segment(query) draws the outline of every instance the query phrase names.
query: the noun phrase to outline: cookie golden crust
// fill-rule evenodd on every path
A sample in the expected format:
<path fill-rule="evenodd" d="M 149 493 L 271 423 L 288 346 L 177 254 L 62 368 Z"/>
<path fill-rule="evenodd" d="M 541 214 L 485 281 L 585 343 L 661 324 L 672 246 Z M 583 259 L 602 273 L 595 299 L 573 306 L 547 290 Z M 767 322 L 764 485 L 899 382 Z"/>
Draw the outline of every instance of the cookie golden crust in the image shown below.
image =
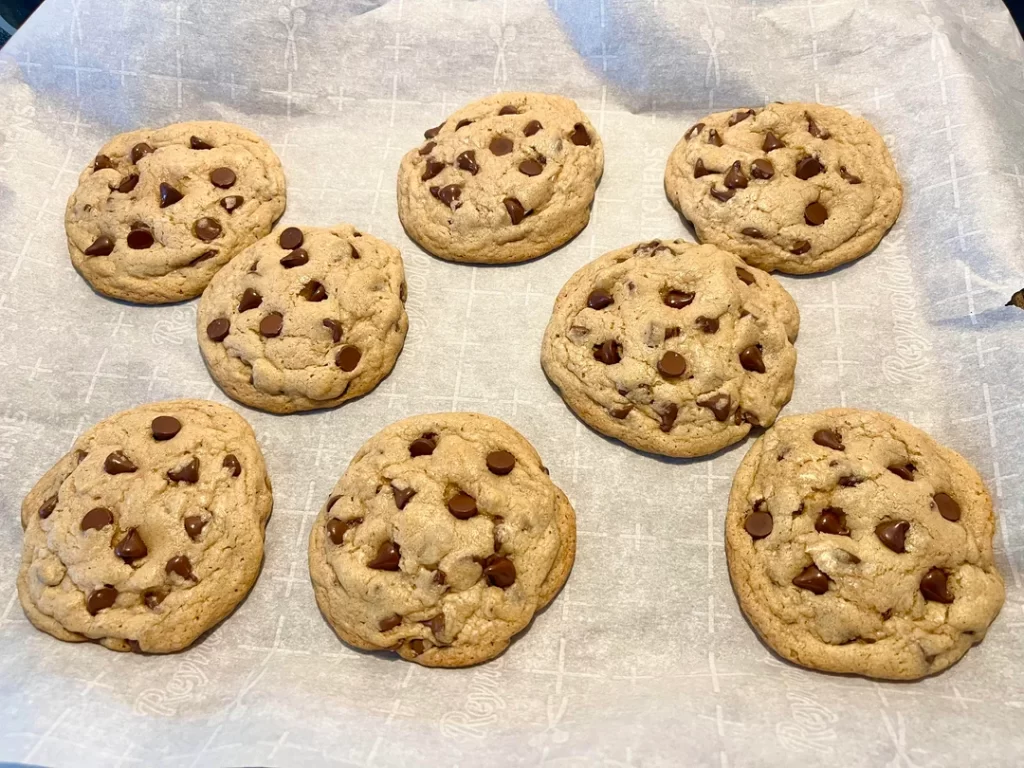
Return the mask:
<path fill-rule="evenodd" d="M 137 303 L 156 304 L 180 301 L 199 295 L 215 273 L 244 248 L 268 233 L 285 208 L 285 179 L 279 159 L 264 140 L 240 126 L 222 122 L 206 121 L 174 124 L 158 129 L 141 129 L 116 136 L 106 144 L 80 176 L 79 185 L 67 202 L 65 221 L 70 255 L 74 266 L 96 290 L 108 296 Z"/>
<path fill-rule="evenodd" d="M 679 241 L 650 241 L 612 251 L 577 271 L 560 291 L 542 344 L 541 361 L 546 373 L 573 411 L 593 428 L 641 450 L 682 458 L 706 455 L 743 439 L 753 426 L 769 426 L 792 395 L 799 317 L 795 302 L 775 279 L 721 249 Z"/>
<path fill-rule="evenodd" d="M 495 418 L 469 413 L 414 416 L 386 427 L 362 447 L 332 492 L 311 529 L 308 565 L 320 610 L 343 641 L 366 650 L 393 650 L 404 658 L 427 666 L 458 667 L 484 662 L 500 654 L 541 608 L 552 600 L 567 580 L 575 555 L 575 514 L 567 498 L 551 481 L 534 448 L 518 432 Z"/>
<path fill-rule="evenodd" d="M 277 414 L 331 407 L 369 392 L 390 373 L 404 344 L 409 322 L 405 311 L 406 287 L 402 258 L 398 250 L 386 242 L 343 224 L 331 228 L 289 227 L 277 231 L 248 248 L 215 276 L 201 298 L 197 315 L 197 331 L 200 348 L 213 378 L 234 400 Z"/>
<path fill-rule="evenodd" d="M 41 478 L 22 503 L 22 523 L 25 530 L 18 593 L 27 618 L 39 629 L 65 641 L 96 641 L 113 650 L 165 653 L 184 649 L 234 609 L 254 583 L 262 560 L 265 523 L 272 509 L 272 493 L 261 452 L 249 425 L 232 410 L 210 401 L 178 400 L 147 404 L 112 416 L 87 431 L 64 457 Z"/>
<path fill-rule="evenodd" d="M 837 409 L 782 419 L 750 448 L 734 479 L 726 521 L 726 551 L 732 582 L 742 609 L 767 643 L 784 658 L 813 669 L 891 679 L 915 679 L 942 671 L 960 659 L 974 643 L 980 642 L 1003 604 L 1005 586 L 994 564 L 992 545 L 995 523 L 991 500 L 979 475 L 962 457 L 915 428 L 886 414 L 848 409 Z"/>
<path fill-rule="evenodd" d="M 689 128 L 670 155 L 665 174 L 665 188 L 671 202 L 693 224 L 700 240 L 729 250 L 760 269 L 800 274 L 826 271 L 870 252 L 896 220 L 902 206 L 902 185 L 886 144 L 871 124 L 836 107 L 802 103 L 778 103 L 759 109 L 735 109 L 706 116 Z"/>
<path fill-rule="evenodd" d="M 567 242 L 587 225 L 597 184 L 603 170 L 603 144 L 594 127 L 572 99 L 540 93 L 500 93 L 470 104 L 450 115 L 440 126 L 426 131 L 424 143 L 404 156 L 398 175 L 398 214 L 410 237 L 431 253 L 446 260 L 476 263 L 514 263 L 539 257 Z"/>

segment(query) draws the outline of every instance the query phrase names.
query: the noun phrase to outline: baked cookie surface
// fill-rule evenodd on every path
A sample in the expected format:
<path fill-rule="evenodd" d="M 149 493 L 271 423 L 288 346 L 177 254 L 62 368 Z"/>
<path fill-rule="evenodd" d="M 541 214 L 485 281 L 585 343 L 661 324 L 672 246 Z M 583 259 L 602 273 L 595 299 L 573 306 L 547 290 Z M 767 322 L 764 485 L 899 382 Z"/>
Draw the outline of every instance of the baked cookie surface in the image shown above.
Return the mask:
<path fill-rule="evenodd" d="M 185 300 L 200 294 L 215 273 L 245 247 L 268 233 L 285 208 L 285 179 L 279 159 L 264 140 L 242 127 L 225 122 L 205 121 L 174 124 L 158 129 L 142 129 L 118 135 L 104 145 L 92 163 L 81 174 L 78 186 L 67 202 L 65 221 L 70 256 L 76 269 L 99 293 L 132 302 L 154 304 Z"/>
<path fill-rule="evenodd" d="M 446 260 L 479 263 L 513 263 L 544 255 L 568 241 L 586 226 L 597 184 L 603 170 L 603 145 L 596 131 L 574 101 L 560 96 L 538 93 L 500 93 L 472 103 L 453 113 L 439 126 L 425 132 L 426 142 L 403 157 L 398 176 L 398 214 L 410 237 L 431 253 Z"/>
<path fill-rule="evenodd" d="M 245 596 L 257 577 L 263 553 L 264 526 L 272 508 L 272 493 L 261 452 L 249 425 L 231 409 L 205 400 L 176 400 L 143 405 L 107 418 L 83 434 L 65 456 L 39 480 L 23 501 L 22 522 L 25 532 L 18 591 L 26 615 L 37 628 L 65 641 L 94 640 L 113 650 L 163 653 L 181 650 L 230 613 Z"/>
<path fill-rule="evenodd" d="M 344 224 L 330 228 L 290 227 L 277 231 L 254 244 L 217 274 L 201 298 L 197 315 L 197 331 L 200 348 L 214 379 L 232 399 L 276 414 L 331 407 L 370 391 L 391 371 L 404 344 L 409 322 L 404 307 L 406 288 L 402 258 L 398 250 L 386 242 Z"/>
<path fill-rule="evenodd" d="M 523 436 L 498 419 L 471 413 L 449 413 L 411 417 L 386 427 L 359 450 L 314 523 L 309 538 L 309 567 L 318 605 L 340 638 L 359 649 L 394 650 L 402 657 L 427 666 L 458 667 L 486 661 L 501 653 L 514 635 L 526 628 L 535 613 L 552 600 L 568 577 L 575 555 L 575 514 L 564 494 L 552 483 L 535 450 Z"/>
<path fill-rule="evenodd" d="M 734 252 L 751 264 L 767 271 L 814 273 L 828 270 L 869 253 L 898 218 L 902 203 L 902 184 L 884 140 L 870 123 L 833 106 L 799 103 L 776 103 L 757 110 L 743 109 L 711 114 L 689 128 L 669 157 L 665 174 L 665 187 L 670 201 L 694 226 L 700 240 Z"/>
<path fill-rule="evenodd" d="M 782 419 L 750 449 L 735 475 L 726 520 L 726 550 L 731 578 L 742 609 L 767 643 L 784 658 L 814 669 L 892 679 L 914 679 L 938 672 L 958 661 L 973 644 L 981 641 L 1004 601 L 1004 586 L 993 560 L 994 517 L 991 500 L 978 473 L 962 457 L 914 427 L 886 414 L 848 409 L 836 409 Z"/>
<path fill-rule="evenodd" d="M 769 426 L 792 395 L 799 315 L 793 299 L 774 278 L 718 248 L 679 241 L 650 241 L 609 252 L 577 271 L 560 291 L 541 348 L 542 367 L 575 413 L 593 428 L 641 450 L 677 457 L 704 456 L 742 439 L 753 426 Z"/>

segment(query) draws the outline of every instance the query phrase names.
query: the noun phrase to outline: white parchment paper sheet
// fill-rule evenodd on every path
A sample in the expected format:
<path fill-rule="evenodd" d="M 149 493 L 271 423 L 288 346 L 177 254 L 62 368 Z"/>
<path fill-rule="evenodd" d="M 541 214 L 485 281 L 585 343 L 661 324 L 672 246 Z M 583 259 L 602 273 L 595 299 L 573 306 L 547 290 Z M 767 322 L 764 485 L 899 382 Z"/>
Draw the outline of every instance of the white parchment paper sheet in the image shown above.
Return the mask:
<path fill-rule="evenodd" d="M 71 766 L 709 765 L 1004 766 L 1024 764 L 1024 521 L 1022 312 L 1002 305 L 1021 284 L 1024 196 L 1024 58 L 1021 39 L 998 0 L 549 0 L 48 0 L 0 54 L 0 760 Z M 706 112 L 778 99 L 832 102 L 869 118 L 886 137 L 907 186 L 903 216 L 875 253 L 848 267 L 816 278 L 782 278 L 802 310 L 797 387 L 788 414 L 843 404 L 888 410 L 968 455 L 991 485 L 1001 517 L 996 546 L 1009 597 L 987 640 L 945 675 L 914 684 L 878 683 L 802 671 L 773 657 L 745 623 L 729 585 L 721 531 L 731 476 L 748 443 L 703 461 L 669 461 L 633 452 L 590 431 L 573 417 L 540 372 L 539 345 L 553 299 L 568 275 L 603 252 L 637 240 L 690 236 L 662 193 L 664 160 L 684 129 Z M 95 295 L 70 266 L 63 237 L 63 207 L 80 170 L 107 137 L 130 128 L 198 118 L 232 119 L 272 141 L 288 173 L 288 224 L 352 223 L 401 246 L 409 278 L 410 336 L 393 375 L 370 396 L 332 411 L 283 418 L 246 410 L 267 454 L 276 500 L 262 576 L 241 608 L 194 649 L 171 657 L 140 657 L 58 642 L 27 624 L 14 593 L 22 539 L 16 513 L 24 493 L 88 424 L 140 402 L 186 395 L 227 400 L 210 381 L 194 341 L 195 302 L 159 308 L 124 305 Z M 424 411 L 471 409 L 506 419 L 534 443 L 578 510 L 579 555 L 567 589 L 500 660 L 471 670 L 433 670 L 343 647 L 316 610 L 307 574 L 306 541 L 312 518 L 358 446 L 390 421 Z M 532 264 L 500 269 L 451 265 L 426 256 L 404 235 L 396 215 L 394 183 L 400 156 L 457 105 L 504 89 L 561 92 L 578 100 L 606 139 L 607 165 L 590 226 L 566 248 Z"/>

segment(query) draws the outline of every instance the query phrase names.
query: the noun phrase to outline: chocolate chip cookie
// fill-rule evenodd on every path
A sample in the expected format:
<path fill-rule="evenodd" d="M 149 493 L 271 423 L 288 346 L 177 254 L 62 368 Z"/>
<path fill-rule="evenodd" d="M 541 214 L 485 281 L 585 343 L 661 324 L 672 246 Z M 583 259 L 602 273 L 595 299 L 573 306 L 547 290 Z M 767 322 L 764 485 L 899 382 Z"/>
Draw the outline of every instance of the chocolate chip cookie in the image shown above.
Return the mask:
<path fill-rule="evenodd" d="M 755 267 L 791 273 L 820 273 L 869 253 L 898 218 L 902 203 L 902 184 L 883 140 L 871 124 L 836 107 L 801 103 L 775 103 L 761 109 L 739 109 L 709 115 L 688 129 L 669 157 L 664 183 L 670 200 L 694 226 L 700 240 L 733 251 Z"/>
<path fill-rule="evenodd" d="M 785 658 L 813 669 L 893 679 L 914 679 L 941 671 L 959 660 L 973 644 L 981 641 L 1004 601 L 1004 585 L 993 561 L 992 542 L 995 524 L 991 500 L 978 473 L 957 453 L 940 445 L 923 432 L 889 415 L 850 409 L 837 409 L 782 419 L 753 446 L 739 468 L 733 484 L 726 521 L 726 549 L 731 577 L 743 611 L 768 644 Z"/>
<path fill-rule="evenodd" d="M 794 342 L 799 328 L 798 307 L 775 279 L 715 246 L 659 240 L 629 246 L 606 254 L 576 272 L 559 292 L 540 352 L 543 369 L 575 413 L 593 428 L 641 450 L 678 457 L 707 455 L 742 439 L 753 426 L 769 426 L 792 395 L 796 358 Z"/>
<path fill-rule="evenodd" d="M 272 507 L 272 495 L 261 452 L 249 425 L 232 410 L 207 400 L 178 400 L 147 404 L 109 417 L 83 434 L 65 456 L 38 481 L 22 503 L 22 525 L 26 529 L 17 591 L 28 619 L 39 629 L 65 641 L 96 641 L 113 650 L 165 653 L 183 650 L 237 607 L 256 579 L 263 554 L 264 527 Z"/>
<path fill-rule="evenodd" d="M 442 124 L 425 132 L 425 143 L 404 155 L 398 175 L 398 211 L 408 235 L 429 252 L 446 260 L 477 263 L 517 263 L 546 254 L 571 239 L 587 225 L 596 187 L 603 170 L 603 143 L 588 119 L 572 100 L 559 96 L 539 93 L 501 93 L 470 104 L 448 117 Z"/>
<path fill-rule="evenodd" d="M 402 258 L 396 247 L 344 224 L 329 228 L 287 227 L 253 244 L 214 277 L 199 303 L 197 330 L 200 347 L 212 375 L 229 396 L 247 405 L 276 413 L 283 413 L 331 407 L 370 391 L 391 371 L 404 343 L 409 323 L 404 307 L 406 288 Z"/>
<path fill-rule="evenodd" d="M 526 628 L 534 615 L 554 598 L 568 577 L 575 555 L 575 514 L 567 498 L 551 481 L 536 451 L 522 435 L 498 419 L 471 413 L 448 413 L 413 417 L 388 426 L 363 445 L 334 489 L 310 530 L 309 563 L 316 599 L 324 615 L 342 640 L 361 649 L 395 651 L 402 657 L 427 666 L 458 667 L 486 661 L 503 652 L 513 636 Z"/>
<path fill-rule="evenodd" d="M 244 248 L 268 233 L 285 208 L 285 181 L 280 161 L 266 142 L 241 126 L 220 122 L 207 121 L 175 124 L 159 129 L 143 129 L 118 135 L 108 142 L 80 176 L 79 185 L 68 201 L 65 220 L 70 256 L 75 267 L 97 291 L 111 297 L 139 303 L 156 304 L 186 300 L 200 294 L 215 273 Z"/>

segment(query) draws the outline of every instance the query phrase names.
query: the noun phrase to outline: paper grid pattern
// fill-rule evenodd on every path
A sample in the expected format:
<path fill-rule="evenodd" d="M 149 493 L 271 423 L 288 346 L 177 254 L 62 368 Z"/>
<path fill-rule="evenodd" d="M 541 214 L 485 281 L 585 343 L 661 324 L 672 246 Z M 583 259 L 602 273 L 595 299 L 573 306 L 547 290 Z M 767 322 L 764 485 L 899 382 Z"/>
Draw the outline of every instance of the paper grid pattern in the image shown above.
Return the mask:
<path fill-rule="evenodd" d="M 1024 763 L 1024 631 L 1023 378 L 1024 313 L 1001 305 L 1020 287 L 1024 213 L 1024 45 L 999 0 L 398 0 L 117 0 L 49 0 L 0 54 L 0 639 L 0 760 L 82 766 L 707 765 L 1006 766 Z M 592 432 L 573 417 L 541 373 L 538 348 L 556 291 L 578 267 L 608 250 L 642 239 L 691 237 L 661 188 L 665 160 L 684 129 L 706 112 L 777 99 L 831 102 L 869 118 L 887 138 L 907 187 L 902 218 L 872 256 L 821 277 L 781 279 L 802 310 L 797 386 L 786 414 L 844 405 L 883 409 L 914 423 L 967 455 L 989 482 L 1001 517 L 996 546 L 1008 602 L 985 642 L 947 673 L 915 684 L 880 683 L 803 671 L 772 656 L 744 621 L 730 587 L 721 536 L 730 480 L 749 442 L 702 461 L 672 461 L 633 452 Z M 333 411 L 282 418 L 240 408 L 261 440 L 276 491 L 262 576 L 240 609 L 194 649 L 169 657 L 141 657 L 55 641 L 25 621 L 14 588 L 22 541 L 17 511 L 26 491 L 90 423 L 140 402 L 192 395 L 227 402 L 205 372 L 194 338 L 195 302 L 159 308 L 122 304 L 95 295 L 69 265 L 62 214 L 78 173 L 109 135 L 140 126 L 211 117 L 236 121 L 268 138 L 282 158 L 288 178 L 287 224 L 350 222 L 401 247 L 408 273 L 410 334 L 394 374 L 371 395 Z M 531 439 L 578 511 L 579 553 L 574 572 L 561 596 L 499 660 L 467 671 L 434 670 L 344 647 L 319 615 L 308 579 L 305 546 L 311 520 L 357 447 L 391 420 L 437 410 L 476 410 L 505 419 Z M 400 156 L 455 107 L 497 90 L 545 90 L 577 98 L 606 141 L 606 169 L 589 227 L 567 247 L 534 263 L 504 269 L 451 265 L 425 255 L 404 235 L 396 214 L 394 183 Z"/>

